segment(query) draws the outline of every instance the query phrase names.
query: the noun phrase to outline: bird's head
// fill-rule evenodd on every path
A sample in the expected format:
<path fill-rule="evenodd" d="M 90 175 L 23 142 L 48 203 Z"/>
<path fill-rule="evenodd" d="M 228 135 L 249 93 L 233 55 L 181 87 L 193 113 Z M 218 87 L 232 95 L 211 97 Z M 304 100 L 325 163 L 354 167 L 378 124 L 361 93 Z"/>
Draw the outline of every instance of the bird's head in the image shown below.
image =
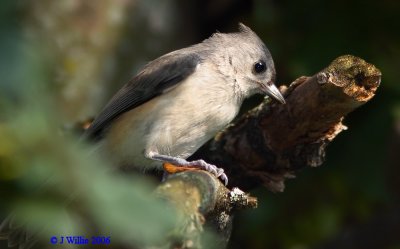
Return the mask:
<path fill-rule="evenodd" d="M 234 80 L 238 85 L 246 98 L 256 93 L 266 94 L 270 97 L 282 103 L 286 103 L 282 95 L 274 84 L 276 76 L 274 63 L 271 55 L 265 44 L 261 40 L 250 28 L 240 23 L 239 26 L 239 32 L 224 34 L 218 33 L 213 36 L 220 41 L 218 42 L 223 44 L 223 49 L 224 57 L 227 58 L 223 64 L 224 64 L 225 69 L 234 75 Z"/>

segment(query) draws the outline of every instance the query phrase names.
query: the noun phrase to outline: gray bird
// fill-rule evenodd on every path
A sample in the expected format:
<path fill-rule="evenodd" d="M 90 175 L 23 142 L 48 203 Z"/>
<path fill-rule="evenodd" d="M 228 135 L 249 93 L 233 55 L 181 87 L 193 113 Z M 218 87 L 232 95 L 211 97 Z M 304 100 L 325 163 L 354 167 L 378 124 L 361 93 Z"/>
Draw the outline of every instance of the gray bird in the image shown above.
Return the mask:
<path fill-rule="evenodd" d="M 118 165 L 126 166 L 138 169 L 160 168 L 163 163 L 183 168 L 198 168 L 207 170 L 219 177 L 227 184 L 227 177 L 222 170 L 201 160 L 187 161 L 186 159 L 224 127 L 236 116 L 244 99 L 256 93 L 264 93 L 284 104 L 286 102 L 274 84 L 275 70 L 272 58 L 266 46 L 254 32 L 243 24 L 239 24 L 239 32 L 227 34 L 216 33 L 201 43 L 166 54 L 149 63 L 119 91 L 115 95 L 86 131 L 85 136 L 98 142 L 98 149 L 107 154 L 110 159 Z M 13 227 L 13 217 L 11 214 L 0 226 L 0 240 L 8 238 L 11 245 L 21 244 L 21 248 L 30 246 L 34 241 L 27 241 L 31 236 L 26 237 L 22 227 Z M 172 171 L 170 166 L 167 171 Z"/>
<path fill-rule="evenodd" d="M 191 161 L 185 160 L 235 118 L 244 99 L 257 93 L 263 93 L 282 103 L 286 102 L 274 84 L 275 76 L 275 70 L 272 57 L 266 46 L 252 30 L 243 24 L 239 24 L 239 32 L 226 34 L 216 33 L 201 43 L 166 54 L 150 62 L 134 77 L 118 91 L 97 117 L 86 131 L 86 136 L 98 141 L 99 150 L 105 153 L 116 164 L 144 170 L 156 167 L 161 168 L 164 163 L 178 167 L 204 169 L 219 177 L 227 184 L 227 178 L 222 169 L 201 160 Z"/>

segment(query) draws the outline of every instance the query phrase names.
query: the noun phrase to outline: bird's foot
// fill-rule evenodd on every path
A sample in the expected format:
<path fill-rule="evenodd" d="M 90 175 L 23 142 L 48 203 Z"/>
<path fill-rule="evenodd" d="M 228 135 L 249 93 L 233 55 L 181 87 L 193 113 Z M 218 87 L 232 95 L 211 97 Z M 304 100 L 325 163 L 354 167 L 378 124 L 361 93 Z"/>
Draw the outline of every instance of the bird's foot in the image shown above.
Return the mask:
<path fill-rule="evenodd" d="M 147 158 L 155 160 L 162 161 L 164 170 L 168 173 L 175 173 L 182 172 L 187 170 L 191 170 L 198 169 L 207 171 L 219 178 L 223 181 L 226 186 L 228 183 L 228 178 L 223 169 L 216 166 L 208 163 L 203 160 L 188 161 L 182 158 L 166 155 L 164 155 L 152 152 L 147 153 Z"/>
<path fill-rule="evenodd" d="M 163 167 L 165 171 L 172 174 L 189 170 L 194 170 L 198 169 L 207 171 L 219 178 L 223 181 L 226 186 L 228 183 L 228 179 L 226 174 L 225 174 L 223 169 L 211 164 L 207 163 L 203 160 L 187 161 L 185 159 L 185 163 L 179 163 L 179 165 L 166 162 L 163 163 Z"/>

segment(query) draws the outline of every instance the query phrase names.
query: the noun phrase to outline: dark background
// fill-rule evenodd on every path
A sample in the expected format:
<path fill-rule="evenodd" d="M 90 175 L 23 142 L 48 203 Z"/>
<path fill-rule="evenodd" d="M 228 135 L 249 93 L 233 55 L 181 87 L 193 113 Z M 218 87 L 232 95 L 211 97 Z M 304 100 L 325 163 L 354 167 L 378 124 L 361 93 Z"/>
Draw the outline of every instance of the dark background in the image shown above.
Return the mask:
<path fill-rule="evenodd" d="M 1 77 L 0 126 L 0 217 L 4 217 L 13 204 L 31 195 L 28 173 L 32 166 L 61 161 L 65 162 L 65 146 L 53 141 L 56 135 L 72 129 L 76 123 L 94 116 L 118 88 L 130 78 L 145 63 L 165 53 L 203 40 L 217 30 L 223 32 L 235 32 L 240 21 L 252 28 L 266 44 L 273 56 L 277 69 L 277 84 L 288 84 L 301 75 L 312 75 L 325 67 L 336 57 L 346 54 L 356 55 L 377 66 L 382 72 L 382 82 L 374 99 L 351 114 L 343 121 L 350 129 L 341 133 L 328 148 L 326 161 L 321 167 L 302 170 L 296 179 L 288 181 L 284 193 L 273 194 L 262 188 L 252 191 L 259 199 L 259 209 L 241 212 L 235 219 L 234 230 L 229 248 L 319 249 L 338 248 L 370 248 L 391 249 L 400 248 L 400 85 L 397 78 L 400 67 L 400 2 L 395 0 L 323 1 L 313 0 L 291 1 L 266 0 L 168 1 L 57 1 L 45 0 L 41 1 L 3 1 L 0 7 L 0 73 Z M 49 128 L 39 119 L 52 120 Z M 58 153 L 49 153 L 47 146 Z"/>

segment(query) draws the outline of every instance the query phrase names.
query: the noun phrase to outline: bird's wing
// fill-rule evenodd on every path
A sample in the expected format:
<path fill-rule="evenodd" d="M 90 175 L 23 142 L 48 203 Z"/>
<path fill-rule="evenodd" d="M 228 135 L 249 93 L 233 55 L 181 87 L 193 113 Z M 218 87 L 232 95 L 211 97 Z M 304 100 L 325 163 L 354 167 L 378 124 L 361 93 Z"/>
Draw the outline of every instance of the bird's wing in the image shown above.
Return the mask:
<path fill-rule="evenodd" d="M 201 62 L 201 57 L 195 53 L 178 53 L 174 52 L 163 56 L 151 62 L 145 66 L 143 70 L 118 91 L 102 111 L 95 119 L 89 128 L 85 132 L 85 136 L 97 140 L 102 137 L 102 131 L 109 126 L 112 121 L 120 115 L 134 108 L 171 89 L 176 86 L 195 71 L 196 66 Z"/>

